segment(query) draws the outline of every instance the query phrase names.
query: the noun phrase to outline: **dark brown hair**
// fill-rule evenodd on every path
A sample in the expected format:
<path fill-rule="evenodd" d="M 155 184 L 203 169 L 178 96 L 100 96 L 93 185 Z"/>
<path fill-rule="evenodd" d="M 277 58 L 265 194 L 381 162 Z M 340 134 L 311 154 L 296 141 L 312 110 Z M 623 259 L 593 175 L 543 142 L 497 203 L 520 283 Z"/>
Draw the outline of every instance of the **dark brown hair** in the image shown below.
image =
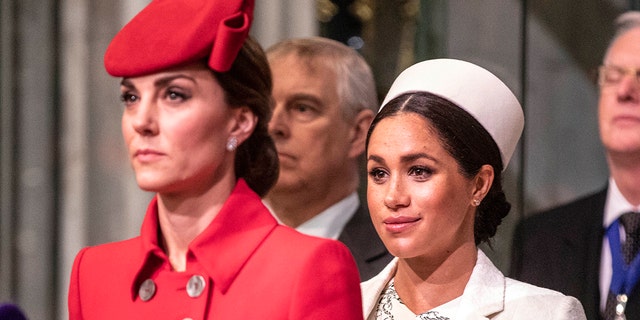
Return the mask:
<path fill-rule="evenodd" d="M 272 86 L 271 72 L 264 52 L 260 45 L 252 38 L 248 38 L 238 54 L 230 70 L 223 73 L 213 71 L 216 78 L 226 93 L 226 102 L 232 107 L 248 106 L 258 118 L 258 122 L 254 131 L 249 138 L 238 147 L 235 162 L 235 169 L 236 177 L 245 179 L 250 187 L 260 196 L 264 196 L 277 181 L 279 170 L 279 164 L 274 142 L 269 135 L 267 129 L 271 116 L 273 100 L 271 96 Z"/>

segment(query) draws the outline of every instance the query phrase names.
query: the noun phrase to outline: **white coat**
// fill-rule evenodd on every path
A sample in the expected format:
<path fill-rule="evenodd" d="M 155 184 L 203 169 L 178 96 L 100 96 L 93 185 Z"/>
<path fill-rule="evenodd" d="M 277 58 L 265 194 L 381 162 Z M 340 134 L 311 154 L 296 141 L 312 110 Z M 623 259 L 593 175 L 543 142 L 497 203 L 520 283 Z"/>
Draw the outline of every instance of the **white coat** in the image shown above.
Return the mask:
<path fill-rule="evenodd" d="M 544 319 L 549 320 L 556 319 L 561 320 L 586 319 L 583 308 L 579 301 L 573 297 L 567 296 L 555 291 L 535 286 L 505 277 L 481 250 L 478 250 L 478 259 L 462 295 L 458 312 L 450 320 L 485 319 Z M 383 290 L 396 273 L 398 258 L 395 258 L 375 277 L 361 284 L 363 299 L 363 308 L 365 319 L 374 320 L 378 301 Z"/>

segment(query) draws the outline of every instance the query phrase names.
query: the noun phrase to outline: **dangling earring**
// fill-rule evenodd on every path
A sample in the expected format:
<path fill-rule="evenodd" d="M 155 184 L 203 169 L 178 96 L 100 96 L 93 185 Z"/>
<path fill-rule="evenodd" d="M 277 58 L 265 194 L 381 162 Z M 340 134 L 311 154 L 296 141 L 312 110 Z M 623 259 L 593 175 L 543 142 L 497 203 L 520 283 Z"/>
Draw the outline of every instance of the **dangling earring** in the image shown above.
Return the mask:
<path fill-rule="evenodd" d="M 476 207 L 480 205 L 481 201 L 482 200 L 476 199 L 475 198 L 472 202 L 475 207 L 476 205 Z"/>
<path fill-rule="evenodd" d="M 231 136 L 228 141 L 226 145 L 226 149 L 231 152 L 236 150 L 236 149 L 238 145 L 238 141 L 236 137 L 235 136 Z"/>

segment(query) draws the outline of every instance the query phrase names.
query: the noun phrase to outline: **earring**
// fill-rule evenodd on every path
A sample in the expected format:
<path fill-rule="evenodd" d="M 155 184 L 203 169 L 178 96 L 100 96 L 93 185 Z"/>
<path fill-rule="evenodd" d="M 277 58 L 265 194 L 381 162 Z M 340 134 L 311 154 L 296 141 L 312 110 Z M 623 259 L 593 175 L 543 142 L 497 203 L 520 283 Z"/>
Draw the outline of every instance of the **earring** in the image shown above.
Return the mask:
<path fill-rule="evenodd" d="M 235 136 L 231 136 L 228 141 L 226 145 L 226 149 L 231 152 L 236 150 L 236 149 L 238 145 L 238 141 L 236 137 Z"/>
<path fill-rule="evenodd" d="M 474 206 L 479 206 L 481 202 L 482 201 L 478 199 L 474 199 L 472 202 Z"/>

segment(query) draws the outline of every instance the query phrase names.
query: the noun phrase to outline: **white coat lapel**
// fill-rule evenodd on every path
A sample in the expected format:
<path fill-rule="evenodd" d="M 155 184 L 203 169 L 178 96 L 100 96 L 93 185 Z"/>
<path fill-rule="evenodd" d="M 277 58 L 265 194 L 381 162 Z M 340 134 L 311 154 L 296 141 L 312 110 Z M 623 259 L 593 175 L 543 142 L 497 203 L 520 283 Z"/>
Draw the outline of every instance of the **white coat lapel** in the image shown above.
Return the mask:
<path fill-rule="evenodd" d="M 506 283 L 504 275 L 498 270 L 484 253 L 478 249 L 478 259 L 463 294 L 460 304 L 460 308 L 456 319 L 488 319 L 488 317 L 504 310 L 504 302 Z"/>
<path fill-rule="evenodd" d="M 386 287 L 387 284 L 395 274 L 398 262 L 398 258 L 396 257 L 377 275 L 369 280 L 361 283 L 361 288 L 363 299 L 363 313 L 367 319 L 371 314 L 375 314 L 375 309 L 377 306 L 378 300 L 382 292 Z"/>

